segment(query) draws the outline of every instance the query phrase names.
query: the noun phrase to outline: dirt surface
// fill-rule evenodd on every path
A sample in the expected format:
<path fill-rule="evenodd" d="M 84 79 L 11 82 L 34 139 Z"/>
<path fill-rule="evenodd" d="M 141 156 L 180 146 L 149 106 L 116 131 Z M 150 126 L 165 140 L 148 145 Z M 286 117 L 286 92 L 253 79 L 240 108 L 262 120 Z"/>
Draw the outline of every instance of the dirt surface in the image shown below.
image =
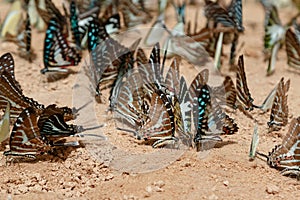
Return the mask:
<path fill-rule="evenodd" d="M 300 184 L 296 179 L 282 176 L 277 170 L 270 168 L 264 160 L 256 159 L 251 163 L 248 158 L 248 152 L 255 122 L 239 112 L 231 113 L 239 127 L 238 134 L 223 137 L 223 142 L 207 152 L 198 153 L 193 149 L 165 152 L 144 145 L 127 134 L 115 130 L 114 124 L 111 122 L 112 114 L 105 112 L 108 107 L 108 101 L 104 104 L 90 104 L 85 109 L 96 110 L 98 120 L 95 124 L 106 124 L 103 128 L 97 129 L 97 135 L 102 135 L 107 139 L 91 137 L 85 141 L 86 147 L 73 149 L 69 148 L 63 150 L 63 158 L 52 156 L 44 156 L 33 162 L 23 161 L 6 162 L 4 155 L 0 162 L 0 199 L 130 199 L 300 199 Z M 297 117 L 300 110 L 300 90 L 296 88 L 300 85 L 299 72 L 289 69 L 284 48 L 279 51 L 275 74 L 271 76 L 266 76 L 267 63 L 263 62 L 263 30 L 264 13 L 262 7 L 255 0 L 244 2 L 244 20 L 245 32 L 240 38 L 240 44 L 244 42 L 244 46 L 239 50 L 239 54 L 244 54 L 248 85 L 256 104 L 260 104 L 281 78 L 290 79 L 291 83 L 288 100 L 290 114 L 289 123 L 293 117 Z M 39 74 L 42 67 L 42 54 L 44 33 L 39 33 L 33 29 L 33 46 L 38 58 L 31 64 L 21 58 L 17 54 L 17 48 L 14 44 L 0 42 L 0 54 L 12 52 L 15 59 L 16 78 L 20 83 L 26 95 L 46 105 L 53 103 L 63 106 L 79 106 L 93 98 L 89 97 L 89 93 L 82 93 L 75 90 L 78 81 L 76 74 L 72 74 L 67 78 L 56 82 L 48 83 L 44 75 Z M 258 120 L 260 138 L 259 151 L 267 153 L 276 145 L 281 143 L 282 138 L 288 130 L 288 126 L 279 131 L 268 134 L 266 122 L 269 118 L 269 113 L 263 114 L 259 111 L 253 111 L 253 117 Z M 280 16 L 283 22 L 287 22 L 297 11 L 292 6 L 280 9 Z M 94 115 L 87 110 L 79 112 L 82 116 L 81 125 L 90 127 L 95 123 L 87 124 Z M 195 69 L 187 64 L 183 64 L 180 69 L 188 74 L 195 75 Z M 228 71 L 228 58 L 224 58 L 222 74 L 228 74 L 234 77 L 232 72 Z M 1 19 L 5 16 L 8 5 L 5 1 L 0 1 Z M 187 12 L 188 18 L 193 19 L 194 15 Z M 74 67 L 75 72 L 81 67 Z M 195 8 L 188 6 L 186 10 Z"/>

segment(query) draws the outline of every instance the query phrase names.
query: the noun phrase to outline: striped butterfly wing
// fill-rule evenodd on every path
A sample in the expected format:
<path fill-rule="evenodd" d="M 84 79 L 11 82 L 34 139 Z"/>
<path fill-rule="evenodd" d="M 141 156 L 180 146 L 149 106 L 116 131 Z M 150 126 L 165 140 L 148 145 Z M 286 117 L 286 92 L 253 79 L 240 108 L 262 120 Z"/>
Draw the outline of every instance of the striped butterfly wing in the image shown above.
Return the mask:
<path fill-rule="evenodd" d="M 225 118 L 223 120 L 223 134 L 229 135 L 236 134 L 234 133 L 238 132 L 239 127 L 238 126 L 235 122 L 233 118 L 232 118 L 226 114 L 225 113 Z"/>
<path fill-rule="evenodd" d="M 165 92 L 171 103 L 173 112 L 174 114 L 176 129 L 183 136 L 179 136 L 183 139 L 185 139 L 189 137 L 190 136 L 185 134 L 190 133 L 191 133 L 190 128 L 191 125 L 189 120 L 191 120 L 191 115 L 190 117 L 191 112 L 190 99 L 189 92 L 184 77 L 180 77 L 179 67 L 181 59 L 180 57 L 175 57 L 172 62 L 167 73 L 165 78 L 164 85 L 167 89 Z"/>
<path fill-rule="evenodd" d="M 14 80 L 9 72 L 5 71 L 3 71 L 0 75 L 0 83 L 1 81 L 0 88 L 0 105 L 1 109 L 5 109 L 7 105 L 7 102 L 9 102 L 11 106 L 10 116 L 15 119 L 25 108 L 29 107 L 33 107 L 39 112 L 44 109 L 44 105 L 40 104 L 31 98 L 24 96 L 22 91 L 21 88 L 16 85 Z"/>
<path fill-rule="evenodd" d="M 227 115 L 225 113 L 217 101 L 214 93 L 210 87 L 206 83 L 202 88 L 199 95 L 198 100 L 198 110 L 197 108 L 198 115 L 196 120 L 194 114 L 194 121 L 198 120 L 197 134 L 195 135 L 194 140 L 198 152 L 203 148 L 210 148 L 216 141 L 220 141 L 222 140 L 219 135 L 224 134 L 235 134 L 238 130 L 237 124 L 234 121 L 234 120 Z M 208 144 L 210 146 L 204 146 Z"/>
<path fill-rule="evenodd" d="M 223 83 L 225 91 L 226 105 L 231 108 L 236 109 L 236 104 L 237 92 L 235 88 L 234 84 L 232 80 L 229 76 L 226 76 L 224 81 Z"/>
<path fill-rule="evenodd" d="M 24 42 L 19 45 L 20 55 L 20 56 L 25 58 L 26 59 L 30 62 L 32 62 L 32 60 L 36 58 L 36 54 L 34 53 L 32 48 L 31 47 L 31 26 L 30 17 L 28 13 L 27 12 L 27 16 L 25 22 L 25 29 L 23 31 L 23 40 Z"/>
<path fill-rule="evenodd" d="M 159 43 L 156 43 L 153 48 L 151 52 L 149 60 L 147 62 L 147 58 L 143 50 L 142 49 L 138 49 L 137 56 L 137 60 L 138 70 L 143 79 L 148 83 L 156 83 L 160 84 L 163 83 L 162 70 L 160 56 L 160 47 Z"/>
<path fill-rule="evenodd" d="M 269 153 L 268 160 L 268 164 L 272 167 L 280 169 L 293 169 L 293 167 L 297 167 L 299 171 L 300 161 L 300 128 L 299 124 L 300 122 L 300 118 L 298 117 L 299 118 L 294 118 L 291 122 L 289 129 L 287 133 L 283 139 L 282 144 L 277 146 Z"/>
<path fill-rule="evenodd" d="M 64 115 L 60 114 L 53 114 L 49 116 L 48 117 L 46 113 L 45 115 L 42 114 L 39 119 L 38 122 L 39 127 L 41 136 L 47 139 L 45 140 L 51 144 L 55 144 L 55 141 L 59 140 L 59 139 L 73 135 L 77 133 L 77 128 L 76 126 L 72 124 L 70 125 L 65 123 L 64 119 Z"/>
<path fill-rule="evenodd" d="M 236 73 L 236 79 L 237 97 L 238 101 L 243 105 L 246 110 L 253 110 L 253 99 L 248 88 L 245 71 L 243 55 L 241 55 L 238 60 L 238 65 Z"/>
<path fill-rule="evenodd" d="M 243 32 L 244 30 L 243 23 L 243 19 L 242 4 L 242 0 L 232 0 L 229 6 L 227 7 L 228 15 L 233 18 L 236 27 L 239 32 Z"/>
<path fill-rule="evenodd" d="M 19 56 L 29 61 L 29 62 L 33 62 L 31 61 L 36 58 L 36 55 L 31 47 L 31 31 L 30 18 L 28 12 L 26 18 L 23 23 L 23 24 L 19 29 L 19 33 L 16 37 L 7 33 L 6 37 L 5 39 L 12 42 L 16 43 L 18 46 Z"/>
<path fill-rule="evenodd" d="M 132 27 L 141 24 L 149 22 L 152 18 L 150 14 L 138 8 L 132 1 L 133 0 L 120 0 L 120 3 L 119 8 L 122 14 L 123 14 L 124 22 L 125 26 L 128 27 Z"/>
<path fill-rule="evenodd" d="M 65 36 L 62 32 L 62 28 L 61 27 L 55 18 L 51 18 L 49 22 L 44 42 L 44 50 L 43 57 L 44 65 L 44 69 L 41 70 L 42 75 L 43 74 L 47 72 L 65 72 L 69 71 L 64 67 L 78 65 L 81 59 L 81 54 L 74 48 L 69 46 L 68 42 Z"/>
<path fill-rule="evenodd" d="M 208 79 L 209 73 L 208 69 L 205 69 L 200 72 L 199 72 L 190 85 L 189 89 L 192 99 L 194 99 L 198 97 L 200 92 L 201 87 L 208 82 Z"/>
<path fill-rule="evenodd" d="M 75 41 L 76 47 L 79 49 L 81 49 L 81 41 L 82 35 L 79 30 L 79 24 L 78 26 L 79 21 L 78 18 L 78 14 L 75 1 L 72 0 L 70 4 L 70 24 L 73 37 L 73 41 Z"/>
<path fill-rule="evenodd" d="M 183 143 L 184 144 L 188 146 L 192 146 L 192 137 L 191 133 L 192 133 L 191 127 L 191 123 L 192 119 L 191 118 L 192 108 L 190 92 L 189 91 L 185 80 L 184 77 L 181 77 L 180 80 L 179 90 L 177 94 L 173 97 L 171 99 L 172 109 L 174 116 L 175 121 L 176 129 L 178 136 Z M 170 94 L 166 94 L 169 95 L 170 97 Z"/>
<path fill-rule="evenodd" d="M 197 149 L 199 152 L 202 146 L 202 141 L 206 139 L 204 138 L 207 131 L 208 133 L 209 125 L 208 121 L 209 119 L 209 113 L 212 109 L 210 92 L 207 84 L 203 84 L 199 90 L 199 94 L 196 103 L 194 100 L 193 111 L 193 116 L 194 122 L 196 129 L 196 133 L 193 140 Z"/>
<path fill-rule="evenodd" d="M 165 94 L 161 91 L 156 91 L 158 92 L 154 92 L 151 98 L 151 102 L 149 110 L 149 122 L 144 125 L 138 133 L 140 137 L 146 140 L 155 141 L 152 146 L 155 148 L 167 145 L 174 144 L 178 139 L 174 136 L 175 132 L 174 115 L 173 115 L 171 106 Z"/>
<path fill-rule="evenodd" d="M 145 82 L 152 83 L 156 80 L 156 76 L 154 72 L 155 69 L 151 69 L 151 67 L 148 63 L 148 59 L 143 49 L 142 48 L 138 48 L 137 52 L 137 56 L 136 61 L 138 67 L 138 71 L 141 76 L 145 81 Z M 153 65 L 156 66 L 158 65 Z"/>
<path fill-rule="evenodd" d="M 290 80 L 288 80 L 284 85 L 284 78 L 282 78 L 279 83 L 277 87 L 276 92 L 271 111 L 270 120 L 267 124 L 268 124 L 269 128 L 269 132 L 274 131 L 274 130 L 277 131 L 281 129 L 281 127 L 287 125 L 288 121 L 288 110 L 287 97 L 288 97 L 287 93 L 289 89 L 290 84 Z"/>
<path fill-rule="evenodd" d="M 54 18 L 56 19 L 57 23 L 59 23 L 61 27 L 63 27 L 67 25 L 67 20 L 65 16 L 61 14 L 61 12 L 59 10 L 52 1 L 53 0 L 47 0 L 45 1 L 45 5 L 46 9 L 45 10 L 40 8 L 41 7 L 37 7 L 37 9 L 40 15 L 46 24 L 49 24 L 51 19 Z"/>
<path fill-rule="evenodd" d="M 105 27 L 105 28 L 108 34 L 111 34 L 116 33 L 120 30 L 121 26 L 120 15 L 119 13 L 111 15 L 104 23 Z"/>
<path fill-rule="evenodd" d="M 109 38 L 109 36 L 106 31 L 104 26 L 100 23 L 100 21 L 93 17 L 88 26 L 88 36 L 87 40 L 88 45 L 88 49 L 90 53 L 90 64 L 87 65 L 85 69 L 85 73 L 89 78 L 92 85 L 93 92 L 96 91 L 96 96 L 100 96 L 100 92 L 98 87 L 98 83 L 100 79 L 103 72 L 99 66 L 98 68 L 97 61 L 98 57 L 96 49 L 97 46 L 104 41 Z M 99 56 L 101 59 L 102 54 L 101 56 Z"/>
<path fill-rule="evenodd" d="M 225 27 L 236 27 L 236 23 L 233 17 L 229 15 L 227 10 L 222 7 L 216 2 L 215 3 L 211 1 L 206 1 L 206 4 L 204 10 L 204 14 L 207 19 L 209 24 L 211 21 L 215 24 L 213 25 L 215 28 L 216 24 L 220 23 Z"/>
<path fill-rule="evenodd" d="M 111 100 L 111 107 L 116 114 L 115 117 L 119 123 L 121 122 L 120 126 L 117 124 L 118 128 L 123 129 L 122 126 L 127 126 L 130 130 L 136 134 L 136 130 L 140 129 L 140 127 L 146 124 L 149 119 L 148 116 L 150 104 L 151 99 L 148 94 L 143 85 L 144 83 L 142 79 L 138 73 L 131 73 L 125 81 L 119 83 L 118 88 L 119 88 L 118 93 L 116 93 L 115 101 L 113 103 Z"/>
<path fill-rule="evenodd" d="M 295 31 L 295 33 L 294 33 L 291 28 L 287 30 L 286 33 L 285 37 L 286 37 L 285 41 L 287 58 L 288 60 L 288 65 L 295 68 L 300 68 L 300 50 L 299 45 L 300 47 L 300 41 L 297 36 Z"/>
<path fill-rule="evenodd" d="M 134 59 L 133 56 L 135 49 L 140 41 L 139 38 L 132 46 L 133 50 L 122 45 L 117 41 L 111 38 L 108 38 L 97 46 L 95 50 L 96 59 L 94 61 L 95 69 L 98 74 L 100 78 L 97 83 L 97 91 L 95 92 L 101 93 L 101 91 L 108 88 L 111 89 L 116 85 L 116 81 L 124 76 L 129 70 L 133 68 Z"/>
<path fill-rule="evenodd" d="M 220 103 L 222 106 L 224 103 L 230 108 L 235 109 L 237 108 L 236 105 L 237 92 L 235 88 L 235 86 L 231 78 L 232 77 L 226 76 L 221 86 L 213 87 L 212 89 L 215 96 L 219 104 Z"/>
<path fill-rule="evenodd" d="M 175 57 L 172 62 L 167 73 L 164 81 L 164 85 L 172 92 L 177 96 L 178 96 L 180 89 L 180 73 L 179 68 L 181 60 L 181 57 Z"/>
<path fill-rule="evenodd" d="M 184 131 L 186 133 L 191 133 L 191 124 L 192 118 L 191 120 L 192 106 L 192 99 L 189 91 L 185 80 L 184 77 L 181 77 L 180 82 L 180 88 L 178 97 L 180 105 L 181 113 L 183 121 Z"/>
<path fill-rule="evenodd" d="M 3 54 L 0 58 L 0 72 L 1 74 L 4 70 L 8 72 L 14 82 L 15 86 L 19 88 L 19 90 L 23 91 L 22 90 L 20 84 L 15 80 L 14 67 L 14 61 L 13 57 L 11 53 L 7 53 Z"/>
<path fill-rule="evenodd" d="M 42 111 L 39 118 L 38 122 L 38 126 L 41 127 L 42 123 L 46 120 L 52 115 L 58 114 L 59 115 L 63 115 L 64 117 L 64 121 L 67 121 L 74 120 L 76 117 L 73 113 L 72 109 L 68 107 L 59 107 L 55 104 L 50 104 L 52 105 L 49 105 L 44 109 Z"/>
<path fill-rule="evenodd" d="M 226 105 L 231 107 L 235 109 L 235 107 L 231 106 L 236 104 L 228 103 L 231 101 L 231 97 L 236 97 L 232 95 L 231 91 L 228 90 L 228 85 L 233 86 L 233 90 L 234 88 L 233 83 L 230 77 L 225 77 L 223 89 L 225 90 L 225 94 L 223 91 L 220 91 L 220 86 L 217 91 L 216 88 L 210 88 L 211 94 L 211 98 L 212 108 L 209 114 L 209 129 L 211 133 L 219 134 L 223 134 L 230 135 L 235 133 L 238 131 L 238 127 L 233 118 L 232 118 L 226 114 L 224 109 L 222 106 L 224 101 L 225 103 L 226 101 Z M 225 82 L 228 82 L 226 81 L 232 82 L 232 85 Z M 224 100 L 221 96 L 221 95 L 223 95 Z M 235 92 L 234 95 L 236 95 Z"/>
<path fill-rule="evenodd" d="M 190 85 L 189 90 L 193 111 L 193 117 L 195 128 L 196 131 L 198 128 L 198 124 L 197 124 L 199 112 L 198 111 L 198 98 L 200 94 L 202 88 L 208 81 L 209 70 L 205 69 L 198 73 L 198 74 L 194 79 Z"/>
<path fill-rule="evenodd" d="M 28 107 L 22 111 L 20 115 L 14 125 L 10 138 L 9 147 L 10 145 L 10 150 L 3 153 L 6 156 L 10 155 L 15 156 L 23 156 L 35 158 L 35 156 L 43 154 L 49 152 L 50 148 L 41 138 L 38 126 L 37 125 L 37 114 L 34 108 Z"/>
<path fill-rule="evenodd" d="M 128 48 L 121 45 L 120 45 L 122 49 L 123 52 L 119 56 L 118 58 L 120 62 L 118 65 L 118 70 L 116 79 L 114 80 L 113 81 L 112 87 L 114 88 L 116 87 L 116 83 L 124 77 L 125 75 L 130 74 L 134 66 L 133 66 L 135 62 L 134 55 L 137 48 L 141 40 L 141 38 L 139 38 Z M 111 91 L 110 98 L 111 98 L 112 93 L 112 89 Z M 105 75 L 105 72 L 102 74 Z"/>

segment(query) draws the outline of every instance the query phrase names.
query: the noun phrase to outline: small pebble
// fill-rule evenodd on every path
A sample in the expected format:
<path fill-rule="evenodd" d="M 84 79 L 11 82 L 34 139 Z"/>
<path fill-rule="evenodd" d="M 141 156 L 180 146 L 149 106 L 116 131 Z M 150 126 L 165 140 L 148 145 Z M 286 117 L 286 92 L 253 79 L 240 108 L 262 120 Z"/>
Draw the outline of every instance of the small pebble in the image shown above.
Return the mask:
<path fill-rule="evenodd" d="M 153 191 L 153 190 L 151 186 L 147 186 L 146 189 L 147 193 L 152 193 Z"/>
<path fill-rule="evenodd" d="M 230 185 L 229 184 L 229 182 L 230 181 L 227 180 L 223 181 L 223 184 L 226 186 Z"/>
<path fill-rule="evenodd" d="M 278 194 L 279 192 L 279 187 L 274 185 L 268 185 L 266 188 L 266 192 L 269 194 Z"/>
<path fill-rule="evenodd" d="M 161 188 L 165 185 L 164 181 L 160 180 L 156 182 L 154 182 L 154 185 L 160 188 Z"/>

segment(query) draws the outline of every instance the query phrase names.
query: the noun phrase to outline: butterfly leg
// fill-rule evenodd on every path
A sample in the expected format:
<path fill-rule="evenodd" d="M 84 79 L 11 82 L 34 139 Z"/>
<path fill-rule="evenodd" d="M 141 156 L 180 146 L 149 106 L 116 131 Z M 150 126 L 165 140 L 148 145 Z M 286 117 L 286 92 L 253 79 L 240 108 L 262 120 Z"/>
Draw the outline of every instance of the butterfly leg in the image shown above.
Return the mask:
<path fill-rule="evenodd" d="M 292 167 L 288 167 L 281 171 L 281 174 L 285 176 L 296 176 L 298 181 L 299 179 L 300 181 L 300 167 L 298 166 L 290 166 Z"/>
<path fill-rule="evenodd" d="M 230 70 L 233 70 L 234 72 L 235 68 L 235 64 L 234 66 L 236 54 L 236 48 L 238 41 L 239 36 L 236 32 L 234 35 L 234 38 L 232 42 L 230 54 L 230 58 L 229 63 L 231 67 L 230 66 Z"/>
<path fill-rule="evenodd" d="M 157 141 L 153 143 L 152 147 L 155 148 L 164 147 L 162 146 L 174 147 L 175 145 L 178 141 L 179 140 L 175 137 L 171 136 L 172 137 L 164 137 L 150 138 L 153 139 L 158 139 Z"/>

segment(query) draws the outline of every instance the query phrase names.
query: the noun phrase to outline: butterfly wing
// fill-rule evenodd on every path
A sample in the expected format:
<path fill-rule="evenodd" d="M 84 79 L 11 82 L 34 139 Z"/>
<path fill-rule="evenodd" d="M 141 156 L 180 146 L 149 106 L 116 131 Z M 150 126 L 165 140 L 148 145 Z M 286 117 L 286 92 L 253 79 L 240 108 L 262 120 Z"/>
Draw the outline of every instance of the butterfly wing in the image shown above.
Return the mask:
<path fill-rule="evenodd" d="M 299 68 L 300 64 L 300 49 L 299 47 L 300 43 L 295 33 L 293 33 L 291 29 L 288 29 L 285 36 L 286 38 L 286 50 L 288 61 L 288 65 L 295 68 Z"/>
<path fill-rule="evenodd" d="M 250 92 L 248 88 L 245 71 L 243 55 L 242 55 L 239 57 L 237 70 L 236 75 L 236 79 L 237 97 L 238 99 L 243 105 L 246 110 L 252 110 L 253 108 L 253 100 L 251 96 Z"/>
<path fill-rule="evenodd" d="M 298 117 L 299 118 L 295 118 L 291 121 L 289 129 L 283 140 L 281 145 L 277 146 L 269 153 L 268 164 L 272 167 L 274 167 L 280 169 L 286 169 L 294 167 L 299 167 L 300 161 L 300 139 L 299 141 L 300 125 L 299 127 L 300 118 Z"/>
<path fill-rule="evenodd" d="M 7 103 L 7 106 L 0 122 L 0 143 L 1 143 L 7 139 L 8 137 L 9 139 L 10 127 L 10 105 L 11 104 Z"/>
<path fill-rule="evenodd" d="M 270 117 L 270 121 L 268 123 L 269 128 L 269 132 L 276 130 L 280 130 L 282 126 L 284 126 L 287 124 L 288 120 L 288 114 L 287 93 L 289 89 L 290 83 L 289 79 L 284 85 L 284 79 L 282 78 L 278 84 L 275 96 L 273 103 Z"/>
<path fill-rule="evenodd" d="M 3 155 L 26 156 L 35 158 L 36 155 L 40 155 L 40 154 L 48 152 L 50 150 L 49 146 L 44 143 L 41 139 L 39 130 L 37 124 L 37 115 L 35 111 L 32 107 L 29 107 L 22 111 L 22 112 L 15 123 L 10 137 L 10 144 L 9 142 L 10 150 L 3 153 L 5 154 Z"/>
<path fill-rule="evenodd" d="M 33 106 L 34 107 L 38 110 L 40 110 L 44 108 L 45 107 L 32 99 L 25 96 L 23 94 L 22 90 L 15 84 L 15 80 L 12 78 L 10 73 L 6 71 L 3 71 L 0 75 L 1 80 L 0 89 L 0 105 L 1 109 L 5 109 L 7 105 L 7 102 L 9 102 L 11 106 L 11 117 L 15 118 L 16 117 L 21 113 L 23 109 Z"/>

